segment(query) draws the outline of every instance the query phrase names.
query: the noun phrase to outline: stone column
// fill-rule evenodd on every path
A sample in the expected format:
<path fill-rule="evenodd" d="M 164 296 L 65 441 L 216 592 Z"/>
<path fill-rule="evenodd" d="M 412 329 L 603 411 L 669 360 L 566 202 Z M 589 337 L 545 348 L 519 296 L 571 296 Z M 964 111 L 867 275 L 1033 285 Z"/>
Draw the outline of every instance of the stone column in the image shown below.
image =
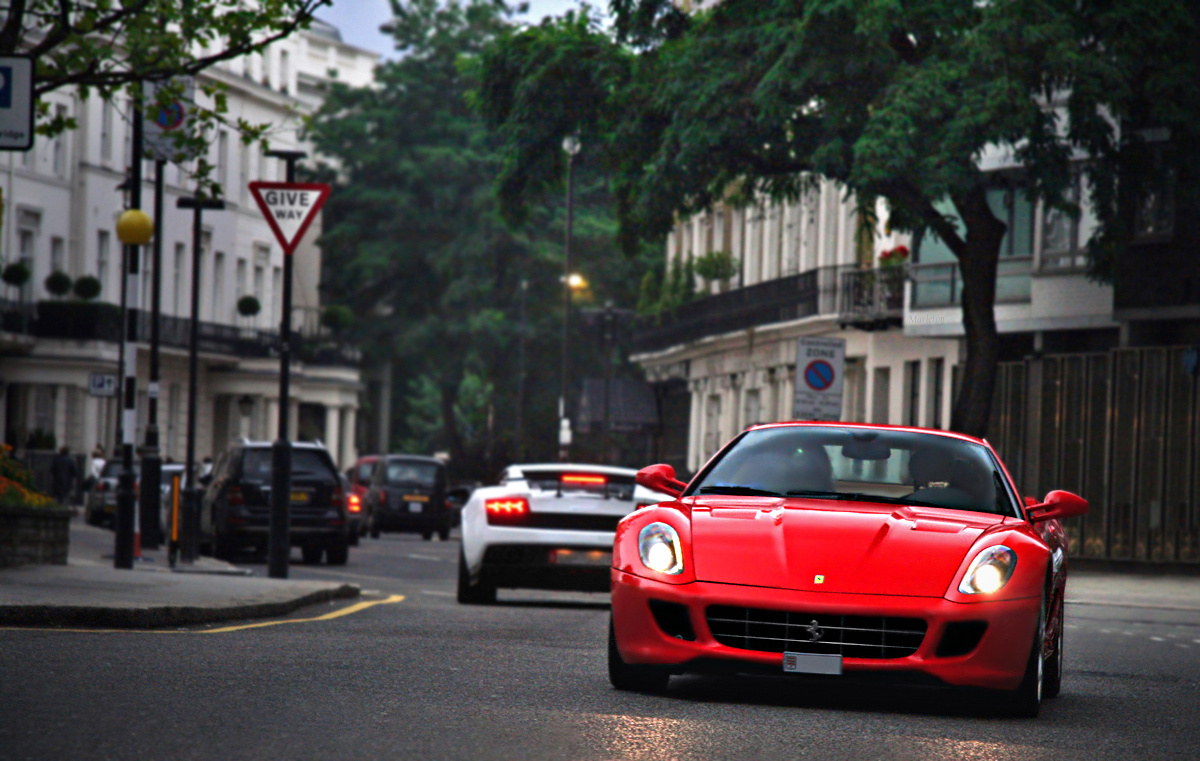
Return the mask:
<path fill-rule="evenodd" d="M 342 410 L 342 430 L 341 463 L 342 469 L 348 468 L 357 460 L 356 437 L 357 408 L 352 406 L 344 406 Z"/>
<path fill-rule="evenodd" d="M 340 408 L 332 405 L 326 405 L 325 410 L 325 434 L 323 438 L 326 447 L 340 470 L 344 464 L 341 459 L 341 435 L 340 422 L 341 412 Z"/>

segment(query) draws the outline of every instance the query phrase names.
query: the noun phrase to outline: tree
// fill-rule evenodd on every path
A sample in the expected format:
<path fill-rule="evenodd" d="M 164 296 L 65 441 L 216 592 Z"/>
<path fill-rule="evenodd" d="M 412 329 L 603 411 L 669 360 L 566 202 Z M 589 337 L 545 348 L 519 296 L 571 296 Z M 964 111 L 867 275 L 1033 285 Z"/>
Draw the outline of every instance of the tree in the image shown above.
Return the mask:
<path fill-rule="evenodd" d="M 836 179 L 867 207 L 886 201 L 891 227 L 940 238 L 959 262 L 967 353 L 960 394 L 953 405 L 952 428 L 982 436 L 988 427 L 999 344 L 994 314 L 997 263 L 1006 228 L 987 201 L 994 178 L 979 165 L 980 156 L 992 147 L 1008 150 L 1021 168 L 1023 189 L 1051 207 L 1078 215 L 1079 207 L 1068 195 L 1076 154 L 1091 157 L 1084 169 L 1102 225 L 1096 252 L 1119 247 L 1125 230 L 1117 197 L 1122 161 L 1139 135 L 1117 125 L 1167 124 L 1181 132 L 1195 132 L 1196 68 L 1191 43 L 1197 25 L 1183 0 L 1153 0 L 1139 4 L 1054 0 L 972 3 L 947 0 L 910 4 L 834 0 L 728 0 L 689 16 L 668 0 L 614 0 L 615 39 L 584 13 L 504 35 L 485 53 L 484 113 L 502 144 L 501 202 L 512 217 L 550 186 L 555 168 L 538 159 L 538 146 L 583 124 L 605 147 L 604 161 L 617 201 L 622 241 L 662 238 L 679 215 L 692 214 L 730 196 L 746 200 L 761 192 L 775 199 L 795 199 L 814 175 Z M 578 95 L 564 104 L 563 91 Z"/>
<path fill-rule="evenodd" d="M 252 53 L 309 25 L 315 10 L 330 0 L 209 0 L 202 2 L 171 0 L 11 0 L 7 5 L 7 17 L 0 29 L 0 55 L 29 54 L 35 61 L 34 92 L 37 100 L 38 132 L 48 137 L 76 126 L 73 118 L 51 114 L 45 95 L 64 88 L 77 88 L 84 97 L 94 89 L 108 101 L 123 89 L 140 102 L 142 96 L 140 83 L 199 73 L 220 62 Z M 206 88 L 215 101 L 212 109 L 197 109 L 198 126 L 203 127 L 222 119 L 226 111 L 222 87 L 210 83 Z M 239 119 L 236 125 L 247 141 L 263 137 L 266 125 L 254 125 Z M 202 128 L 189 138 L 178 132 L 179 147 L 203 147 Z M 158 102 L 164 106 L 180 94 L 180 86 L 167 86 L 159 90 Z M 208 169 L 202 165 L 198 173 L 203 177 Z"/>

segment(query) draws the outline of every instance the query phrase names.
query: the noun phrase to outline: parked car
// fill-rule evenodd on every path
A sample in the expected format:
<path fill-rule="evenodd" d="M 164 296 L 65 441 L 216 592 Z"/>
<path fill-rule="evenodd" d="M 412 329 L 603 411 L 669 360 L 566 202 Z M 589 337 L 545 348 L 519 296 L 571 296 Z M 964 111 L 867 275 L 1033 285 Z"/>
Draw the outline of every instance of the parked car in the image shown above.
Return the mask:
<path fill-rule="evenodd" d="M 756 426 L 734 438 L 686 485 L 676 481 L 670 465 L 653 465 L 638 472 L 638 483 L 673 494 L 672 499 L 622 519 L 613 548 L 611 607 L 608 653 L 610 681 L 619 689 L 656 692 L 666 688 L 670 675 L 711 669 L 747 673 L 889 676 L 916 676 L 935 684 L 994 689 L 1008 713 L 1035 717 L 1043 700 L 1058 695 L 1062 677 L 1067 540 L 1060 519 L 1086 514 L 1087 501 L 1065 491 L 1050 491 L 1040 503 L 1022 497 L 994 450 L 983 440 L 944 431 L 859 424 L 788 423 Z"/>
<path fill-rule="evenodd" d="M 267 551 L 272 485 L 272 442 L 244 440 L 230 446 L 215 462 L 210 480 L 203 494 L 201 510 L 201 548 L 218 557 L 227 558 L 240 549 L 250 546 L 261 554 Z M 319 443 L 293 442 L 291 456 L 290 545 L 300 547 L 305 564 L 319 563 L 323 553 L 330 565 L 345 565 L 349 554 L 349 524 L 343 480 L 327 450 Z"/>
<path fill-rule="evenodd" d="M 497 588 L 529 588 L 608 592 L 610 584 L 609 574 L 614 533 L 620 519 L 640 507 L 670 498 L 667 494 L 634 484 L 636 471 L 628 468 L 589 464 L 548 463 L 511 465 L 502 473 L 499 485 L 476 488 L 462 510 L 462 535 L 457 594 L 460 604 L 486 604 L 495 602 Z"/>
<path fill-rule="evenodd" d="M 447 503 L 447 476 L 445 463 L 437 458 L 414 455 L 385 455 L 377 460 L 373 470 L 366 508 L 372 538 L 378 538 L 383 531 L 420 533 L 425 540 L 430 540 L 435 531 L 443 541 L 448 541 L 455 513 Z"/>
<path fill-rule="evenodd" d="M 118 482 L 122 464 L 121 460 L 113 460 L 106 463 L 85 496 L 85 520 L 89 525 L 114 527 L 115 521 Z M 162 494 L 161 504 L 162 506 L 161 525 L 165 536 L 169 530 L 170 500 L 173 476 L 182 474 L 184 465 L 176 463 L 163 463 L 160 485 Z M 134 460 L 135 488 L 140 495 L 141 461 Z"/>
<path fill-rule="evenodd" d="M 347 498 L 347 505 L 351 523 L 350 530 L 352 544 L 357 544 L 357 538 L 366 535 L 369 527 L 369 516 L 366 497 L 369 490 L 371 478 L 375 464 L 379 460 L 379 455 L 367 455 L 359 458 L 357 462 L 344 472 L 350 486 Z"/>

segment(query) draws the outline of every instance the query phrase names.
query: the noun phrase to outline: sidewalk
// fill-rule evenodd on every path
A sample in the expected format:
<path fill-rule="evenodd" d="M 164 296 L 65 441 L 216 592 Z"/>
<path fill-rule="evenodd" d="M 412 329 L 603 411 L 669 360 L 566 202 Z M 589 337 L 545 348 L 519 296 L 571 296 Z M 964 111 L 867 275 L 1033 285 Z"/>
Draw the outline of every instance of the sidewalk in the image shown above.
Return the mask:
<path fill-rule="evenodd" d="M 161 628 L 284 615 L 304 606 L 358 595 L 360 591 L 356 585 L 327 582 L 281 580 L 256 577 L 225 562 L 203 557 L 191 566 L 181 563 L 174 572 L 168 566 L 165 550 L 143 552 L 145 561 L 135 562 L 135 570 L 118 570 L 113 567 L 113 532 L 87 525 L 78 517 L 72 520 L 68 564 L 64 566 L 42 565 L 0 570 L 0 626 L 48 626 L 105 628 Z"/>
<path fill-rule="evenodd" d="M 1121 607 L 1200 612 L 1200 577 L 1108 572 L 1073 569 L 1069 573 L 1066 590 L 1066 600 L 1068 604 L 1117 606 Z"/>

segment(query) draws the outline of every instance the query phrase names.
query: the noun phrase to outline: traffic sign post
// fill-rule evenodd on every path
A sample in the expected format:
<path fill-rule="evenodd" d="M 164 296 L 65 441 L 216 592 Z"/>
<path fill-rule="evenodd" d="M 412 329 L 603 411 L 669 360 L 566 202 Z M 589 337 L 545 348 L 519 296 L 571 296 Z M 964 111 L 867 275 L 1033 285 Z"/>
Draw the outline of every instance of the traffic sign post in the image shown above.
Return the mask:
<path fill-rule="evenodd" d="M 29 151 L 34 145 L 35 106 L 33 85 L 34 71 L 33 59 L 28 56 L 0 56 L 0 151 Z"/>
<path fill-rule="evenodd" d="M 845 340 L 834 338 L 804 337 L 798 339 L 796 374 L 792 416 L 797 420 L 812 420 L 837 421 L 841 419 L 843 395 L 843 379 L 845 359 Z"/>
<path fill-rule="evenodd" d="M 293 253 L 330 193 L 330 186 L 324 183 L 295 183 L 295 162 L 306 155 L 298 151 L 273 151 L 266 154 L 285 160 L 287 164 L 287 182 L 250 182 L 249 188 L 284 251 L 283 292 L 280 334 L 280 379 L 278 436 L 272 447 L 272 485 L 268 543 L 268 572 L 270 578 L 287 578 L 290 549 L 290 492 L 291 446 L 289 437 L 291 320 L 293 276 Z"/>

